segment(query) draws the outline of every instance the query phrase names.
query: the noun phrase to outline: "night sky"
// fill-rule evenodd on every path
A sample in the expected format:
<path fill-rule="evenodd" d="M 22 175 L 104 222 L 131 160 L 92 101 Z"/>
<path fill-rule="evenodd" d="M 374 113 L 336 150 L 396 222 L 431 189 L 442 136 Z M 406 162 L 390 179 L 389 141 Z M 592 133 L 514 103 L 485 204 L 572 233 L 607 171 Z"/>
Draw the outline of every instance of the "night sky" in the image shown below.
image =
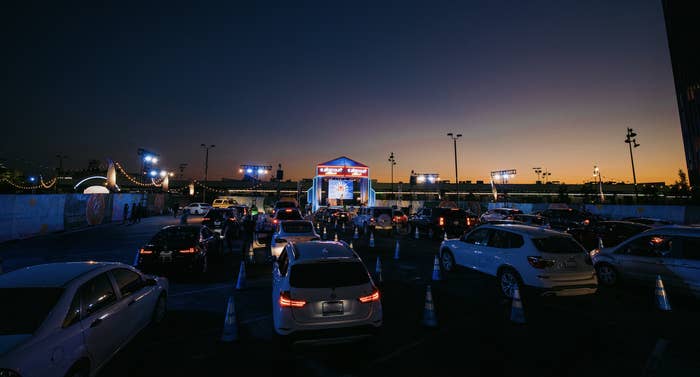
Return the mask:
<path fill-rule="evenodd" d="M 395 181 L 407 182 L 410 171 L 440 173 L 443 179 L 454 180 L 453 144 L 446 132 L 463 133 L 457 144 L 460 180 L 488 179 L 490 170 L 517 169 L 520 175 L 513 182 L 533 182 L 536 177 L 531 168 L 538 166 L 551 172 L 550 180 L 578 183 L 591 179 L 593 164 L 599 164 L 604 179 L 632 181 L 628 146 L 624 142 L 627 126 L 636 129 L 641 146 L 634 151 L 638 182 L 675 180 L 677 170 L 685 167 L 675 94 L 660 0 L 600 1 L 483 1 L 367 2 L 252 2 L 113 2 L 111 6 L 57 2 L 28 2 L 2 9 L 3 71 L 0 154 L 10 165 L 57 166 L 56 153 L 68 155 L 64 168 L 85 168 L 89 158 L 119 160 L 131 171 L 138 169 L 137 147 L 159 152 L 164 166 L 174 171 L 180 163 L 189 163 L 184 176 L 202 179 L 205 159 L 200 143 L 216 144 L 209 157 L 209 178 L 238 177 L 238 165 L 249 162 L 283 165 L 286 180 L 313 176 L 315 164 L 344 155 L 369 165 L 372 178 L 389 181 L 389 152 L 396 154 Z"/>

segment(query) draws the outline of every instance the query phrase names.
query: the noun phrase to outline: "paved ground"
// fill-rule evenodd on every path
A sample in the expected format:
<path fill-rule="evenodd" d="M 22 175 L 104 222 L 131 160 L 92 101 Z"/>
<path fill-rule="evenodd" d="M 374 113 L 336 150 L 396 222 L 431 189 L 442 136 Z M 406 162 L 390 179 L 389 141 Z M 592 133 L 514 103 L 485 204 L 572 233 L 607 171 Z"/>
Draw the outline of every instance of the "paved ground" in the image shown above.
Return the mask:
<path fill-rule="evenodd" d="M 700 368 L 700 359 L 696 357 L 696 339 L 700 329 L 700 303 L 694 299 L 672 296 L 673 313 L 660 313 L 654 306 L 653 288 L 637 287 L 602 289 L 595 295 L 569 298 L 539 297 L 526 292 L 523 301 L 526 323 L 518 326 L 510 321 L 511 301 L 499 298 L 494 279 L 469 271 L 457 271 L 441 281 L 431 281 L 433 259 L 438 250 L 439 241 L 400 237 L 399 260 L 394 259 L 396 238 L 377 236 L 374 248 L 369 248 L 366 236 L 352 243 L 372 272 L 378 256 L 382 259 L 384 283 L 381 288 L 385 327 L 377 338 L 369 342 L 327 346 L 297 346 L 287 349 L 281 347 L 273 336 L 270 312 L 270 264 L 265 262 L 262 248 L 257 251 L 253 263 L 246 258 L 247 289 L 234 290 L 241 261 L 240 245 L 234 245 L 236 252 L 205 281 L 185 281 L 171 276 L 168 319 L 158 328 L 145 330 L 112 360 L 100 376 L 217 375 L 224 369 L 227 375 L 239 373 L 270 375 L 284 372 L 308 376 L 468 375 L 503 376 L 517 375 L 562 376 L 614 375 L 621 376 L 696 376 Z M 109 224 L 77 232 L 55 234 L 33 239 L 0 244 L 0 253 L 5 271 L 42 262 L 95 259 L 132 263 L 137 248 L 162 226 L 178 221 L 170 217 L 152 217 L 134 225 Z M 239 334 L 238 342 L 226 343 L 220 341 L 228 296 L 235 299 Z M 427 284 L 432 287 L 438 328 L 426 328 L 421 325 Z M 341 238 L 351 242 L 353 234 L 348 230 Z"/>

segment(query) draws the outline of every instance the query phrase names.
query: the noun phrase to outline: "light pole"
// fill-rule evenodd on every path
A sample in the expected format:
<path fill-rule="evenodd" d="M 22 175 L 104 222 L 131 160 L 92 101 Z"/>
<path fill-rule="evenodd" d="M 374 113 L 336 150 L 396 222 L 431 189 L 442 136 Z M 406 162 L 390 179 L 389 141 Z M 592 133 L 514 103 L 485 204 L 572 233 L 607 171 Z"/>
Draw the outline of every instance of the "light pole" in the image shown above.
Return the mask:
<path fill-rule="evenodd" d="M 462 138 L 462 134 L 458 134 L 454 135 L 453 133 L 447 133 L 447 136 L 451 138 L 453 140 L 454 150 L 455 175 L 456 191 L 456 202 L 458 207 L 459 205 L 459 187 L 458 172 L 457 157 L 456 142 L 461 136 Z"/>
<path fill-rule="evenodd" d="M 204 180 L 204 186 L 202 192 L 203 196 L 202 197 L 202 202 L 206 202 L 206 189 L 208 170 L 208 159 L 209 149 L 214 148 L 215 144 L 207 145 L 203 143 L 200 146 L 206 149 L 205 159 Z"/>
<path fill-rule="evenodd" d="M 641 146 L 636 141 L 637 134 L 634 132 L 632 128 L 627 128 L 626 140 L 625 141 L 629 146 L 630 155 L 633 175 L 634 188 L 635 194 L 635 204 L 638 200 L 638 193 L 636 177 L 633 155 L 632 149 Z"/>
<path fill-rule="evenodd" d="M 391 170 L 391 190 L 392 196 L 394 192 L 393 173 L 393 169 L 396 164 L 395 158 L 393 152 L 390 152 L 390 156 L 389 156 L 388 160 L 390 164 Z"/>
<path fill-rule="evenodd" d="M 542 168 L 540 167 L 534 167 L 532 168 L 537 176 L 537 179 L 536 184 L 542 183 L 541 182 L 540 177 L 542 173 Z"/>
<path fill-rule="evenodd" d="M 594 177 L 598 177 L 599 192 L 601 204 L 605 199 L 603 191 L 601 174 L 598 166 L 596 164 L 593 171 L 594 175 Z"/>

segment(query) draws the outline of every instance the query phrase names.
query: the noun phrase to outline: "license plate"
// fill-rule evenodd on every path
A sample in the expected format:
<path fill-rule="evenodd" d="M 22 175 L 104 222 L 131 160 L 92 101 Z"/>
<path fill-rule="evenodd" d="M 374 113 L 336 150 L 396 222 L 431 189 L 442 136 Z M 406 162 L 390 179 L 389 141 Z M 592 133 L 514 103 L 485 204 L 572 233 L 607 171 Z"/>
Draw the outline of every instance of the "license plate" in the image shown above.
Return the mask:
<path fill-rule="evenodd" d="M 341 301 L 335 301 L 331 302 L 323 302 L 322 307 L 323 315 L 336 315 L 343 314 L 343 302 Z"/>
<path fill-rule="evenodd" d="M 221 221 L 216 221 L 215 220 L 214 225 L 220 225 L 221 223 Z"/>
<path fill-rule="evenodd" d="M 159 257 L 162 262 L 172 262 L 172 251 L 165 251 L 160 253 Z"/>
<path fill-rule="evenodd" d="M 577 262 L 575 261 L 566 261 L 564 265 L 565 265 L 565 268 L 572 269 L 573 269 L 577 268 Z"/>
<path fill-rule="evenodd" d="M 457 220 L 455 220 L 454 222 L 453 220 L 453 225 L 458 225 L 461 223 Z"/>

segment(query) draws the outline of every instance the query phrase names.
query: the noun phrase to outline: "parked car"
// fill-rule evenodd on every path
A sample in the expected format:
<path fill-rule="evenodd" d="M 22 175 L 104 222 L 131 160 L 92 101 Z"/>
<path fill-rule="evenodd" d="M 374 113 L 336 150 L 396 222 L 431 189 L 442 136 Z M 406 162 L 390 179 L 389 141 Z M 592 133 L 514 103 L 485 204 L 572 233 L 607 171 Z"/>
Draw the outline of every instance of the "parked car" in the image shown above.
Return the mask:
<path fill-rule="evenodd" d="M 207 203 L 194 202 L 196 203 L 191 203 L 182 208 L 184 209 L 182 210 L 188 210 L 190 214 L 198 215 L 202 215 L 208 211 L 213 207 Z"/>
<path fill-rule="evenodd" d="M 571 208 L 550 208 L 540 212 L 539 215 L 547 219 L 546 220 L 552 228 L 552 229 L 564 231 L 566 230 L 585 226 L 596 222 L 606 220 L 602 217 L 589 212 Z"/>
<path fill-rule="evenodd" d="M 218 198 L 213 200 L 212 207 L 215 208 L 229 208 L 234 206 L 238 204 L 236 200 L 229 198 Z"/>
<path fill-rule="evenodd" d="M 350 223 L 351 219 L 351 214 L 348 212 L 341 209 L 341 210 L 334 211 L 331 216 L 329 223 L 335 224 L 337 223 L 339 227 L 343 224 L 345 224 L 346 225 Z"/>
<path fill-rule="evenodd" d="M 282 208 L 276 210 L 273 215 L 270 219 L 275 226 L 282 221 L 291 220 L 303 220 L 303 217 L 299 209 L 295 208 Z"/>
<path fill-rule="evenodd" d="M 546 220 L 543 216 L 535 214 L 513 214 L 512 219 L 527 225 L 534 226 L 542 227 L 551 228 Z"/>
<path fill-rule="evenodd" d="M 636 235 L 616 246 L 592 250 L 591 255 L 601 285 L 611 286 L 621 282 L 639 283 L 647 285 L 654 285 L 657 276 L 661 277 L 667 290 L 691 295 L 700 298 L 700 228 L 684 226 L 664 226 L 650 229 Z"/>
<path fill-rule="evenodd" d="M 596 275 L 587 251 L 567 233 L 523 225 L 495 225 L 485 224 L 474 229 L 460 239 L 445 240 L 441 243 L 439 255 L 442 269 L 447 273 L 454 271 L 456 266 L 465 267 L 497 277 L 500 294 L 511 299 L 516 286 L 520 291 L 525 285 L 548 295 L 582 295 L 595 293 L 597 289 Z"/>
<path fill-rule="evenodd" d="M 382 326 L 383 318 L 380 294 L 361 258 L 344 242 L 319 241 L 313 242 L 288 243 L 280 254 L 278 260 L 274 262 L 272 282 L 272 314 L 275 333 L 291 341 L 322 341 L 329 338 L 336 342 L 338 339 L 351 340 L 373 335 Z"/>
<path fill-rule="evenodd" d="M 229 239 L 238 239 L 240 234 L 240 223 L 236 216 L 233 208 L 213 208 L 207 212 L 202 219 L 201 225 L 204 225 L 222 238 L 224 238 L 228 235 Z"/>
<path fill-rule="evenodd" d="M 276 201 L 273 210 L 277 211 L 275 210 L 286 208 L 299 208 L 299 206 L 298 202 L 295 198 L 291 198 L 287 197 L 288 198 L 280 198 L 280 200 Z"/>
<path fill-rule="evenodd" d="M 315 241 L 320 240 L 320 236 L 316 232 L 312 222 L 307 220 L 287 220 L 278 224 L 276 232 L 273 234 L 271 244 L 271 254 L 273 258 L 277 258 L 288 242 L 298 242 Z"/>
<path fill-rule="evenodd" d="M 459 237 L 478 223 L 477 217 L 472 213 L 460 208 L 440 207 L 424 207 L 419 209 L 409 220 L 410 228 L 410 232 L 413 236 L 418 228 L 419 234 L 426 235 L 430 238 L 442 238 L 445 233 L 450 237 Z"/>
<path fill-rule="evenodd" d="M 0 301 L 3 305 L 0 315 L 0 375 L 4 377 L 31 376 L 94 376 L 121 349 L 145 327 L 162 322 L 167 310 L 168 282 L 166 278 L 146 275 L 132 267 L 125 264 L 112 262 L 69 262 L 34 265 L 0 275 Z"/>
<path fill-rule="evenodd" d="M 621 220 L 626 221 L 643 224 L 653 227 L 664 226 L 669 225 L 673 225 L 674 223 L 670 221 L 656 218 L 638 217 L 626 217 Z"/>
<path fill-rule="evenodd" d="M 221 260 L 226 249 L 222 247 L 223 243 L 219 236 L 203 225 L 174 225 L 164 227 L 155 234 L 148 243 L 139 249 L 138 268 L 145 271 L 179 271 L 191 272 L 201 275 L 206 274 L 210 267 L 210 261 Z"/>
<path fill-rule="evenodd" d="M 617 245 L 632 236 L 651 228 L 650 226 L 642 224 L 625 221 L 602 221 L 590 224 L 582 227 L 570 229 L 567 233 L 572 234 L 576 240 L 584 246 L 588 251 L 598 247 L 598 237 L 602 240 L 604 246 L 609 247 Z"/>
<path fill-rule="evenodd" d="M 354 225 L 364 234 L 371 232 L 377 233 L 378 231 L 382 231 L 391 235 L 393 228 L 393 223 L 392 219 L 393 209 L 390 207 L 379 207 L 375 206 L 373 207 L 363 207 L 359 210 L 358 215 L 353 218 Z"/>
<path fill-rule="evenodd" d="M 523 214 L 522 210 L 514 208 L 509 208 L 503 207 L 501 208 L 496 208 L 488 210 L 482 214 L 479 218 L 480 222 L 487 222 L 493 220 L 512 220 L 514 215 L 519 214 Z"/>

